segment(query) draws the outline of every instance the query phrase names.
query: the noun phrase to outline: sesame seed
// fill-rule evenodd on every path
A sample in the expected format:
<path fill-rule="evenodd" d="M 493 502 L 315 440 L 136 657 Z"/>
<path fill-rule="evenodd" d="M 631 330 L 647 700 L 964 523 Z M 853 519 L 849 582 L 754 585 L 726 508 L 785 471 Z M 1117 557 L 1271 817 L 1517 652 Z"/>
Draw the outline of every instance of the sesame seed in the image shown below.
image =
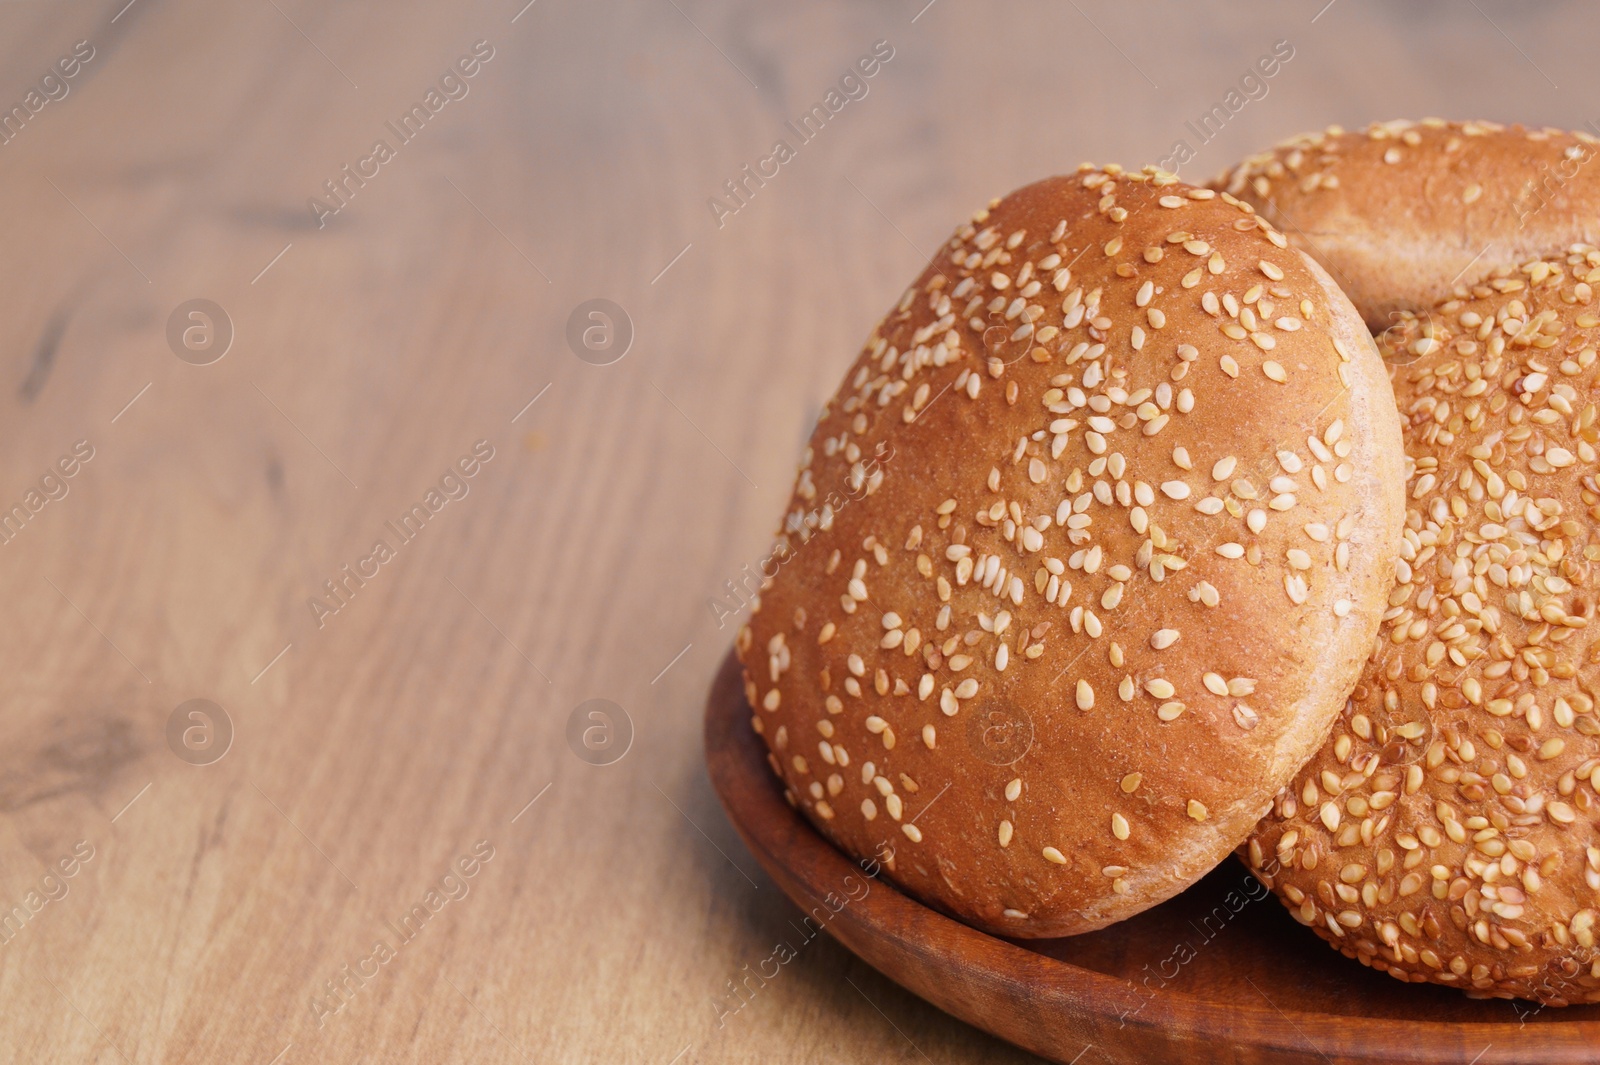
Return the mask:
<path fill-rule="evenodd" d="M 1150 638 L 1150 645 L 1157 650 L 1163 650 L 1175 643 L 1180 637 L 1179 631 L 1175 629 L 1164 628 L 1156 631 Z"/>
<path fill-rule="evenodd" d="M 1047 846 L 1042 849 L 1042 854 L 1045 859 L 1053 863 L 1063 865 L 1068 864 L 1068 859 L 1064 856 L 1060 850 L 1053 846 Z"/>
<path fill-rule="evenodd" d="M 1198 822 L 1204 822 L 1208 816 L 1208 811 L 1206 806 L 1197 800 L 1191 799 L 1187 805 L 1187 813 L 1189 817 Z"/>
<path fill-rule="evenodd" d="M 1094 690 L 1087 680 L 1080 679 L 1076 686 L 1076 704 L 1079 709 L 1087 711 L 1094 706 Z"/>
<path fill-rule="evenodd" d="M 1006 785 L 1005 792 L 1005 798 L 1009 801 L 1013 802 L 1020 796 L 1022 789 L 1022 782 L 1020 778 L 1015 778 Z"/>
<path fill-rule="evenodd" d="M 1127 840 L 1131 833 L 1129 822 L 1121 813 L 1113 813 L 1111 820 L 1111 827 L 1113 835 L 1119 840 Z"/>

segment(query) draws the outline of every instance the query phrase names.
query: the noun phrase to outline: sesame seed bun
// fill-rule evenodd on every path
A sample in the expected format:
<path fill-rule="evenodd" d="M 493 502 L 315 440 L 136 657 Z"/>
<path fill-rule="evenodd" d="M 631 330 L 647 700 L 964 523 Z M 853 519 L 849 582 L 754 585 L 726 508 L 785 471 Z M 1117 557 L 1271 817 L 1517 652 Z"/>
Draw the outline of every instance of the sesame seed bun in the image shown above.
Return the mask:
<path fill-rule="evenodd" d="M 1396 560 L 1403 507 L 1403 450 L 1385 371 L 1356 312 L 1324 273 L 1233 197 L 1178 183 L 1170 174 L 1084 168 L 996 200 L 961 227 L 878 327 L 823 414 L 804 456 L 758 608 L 737 641 L 754 721 L 791 801 L 846 853 L 877 860 L 903 889 L 983 929 L 1023 938 L 1096 930 L 1175 895 L 1238 847 L 1339 714 L 1373 642 Z"/>
<path fill-rule="evenodd" d="M 1592 632 L 1600 567 L 1600 488 L 1595 475 L 1600 425 L 1600 313 L 1592 286 L 1600 282 L 1600 250 L 1579 245 L 1563 256 L 1496 271 L 1422 317 L 1406 314 L 1382 337 L 1406 431 L 1410 485 L 1402 558 L 1375 653 L 1329 740 L 1278 800 L 1247 847 L 1248 862 L 1300 920 L 1345 954 L 1406 981 L 1441 983 L 1480 995 L 1534 999 L 1553 1005 L 1600 1001 L 1600 795 L 1599 647 Z"/>
<path fill-rule="evenodd" d="M 1328 267 L 1375 333 L 1390 325 L 1397 311 L 1424 311 L 1449 295 L 1456 283 L 1474 284 L 1502 263 L 1522 263 L 1579 242 L 1600 244 L 1600 167 L 1591 166 L 1599 140 L 1587 133 L 1432 119 L 1371 125 L 1365 132 L 1328 131 L 1295 137 L 1272 150 L 1247 159 L 1215 184 L 1251 203 L 1299 247 Z"/>

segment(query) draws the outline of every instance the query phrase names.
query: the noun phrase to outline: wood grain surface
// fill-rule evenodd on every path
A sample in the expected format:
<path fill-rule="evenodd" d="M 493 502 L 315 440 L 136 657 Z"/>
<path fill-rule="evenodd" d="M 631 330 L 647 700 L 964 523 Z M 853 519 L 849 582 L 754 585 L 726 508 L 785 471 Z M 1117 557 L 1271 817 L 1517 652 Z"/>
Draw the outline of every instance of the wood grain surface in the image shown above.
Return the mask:
<path fill-rule="evenodd" d="M 742 607 L 730 591 L 766 551 L 803 436 L 859 342 L 957 220 L 994 195 L 1087 158 L 1136 164 L 1188 148 L 1184 176 L 1207 178 L 1240 154 L 1307 127 L 1429 114 L 1580 126 L 1600 113 L 1587 5 L 1415 4 L 980 5 L 962 0 L 774 5 L 686 0 L 313 4 L 299 0 L 13 0 L 0 6 L 0 515 L 0 602 L 7 604 L 0 677 L 0 1059 L 35 1062 L 611 1062 L 1022 1061 L 1026 1055 L 931 1008 L 818 936 L 742 1009 L 730 986 L 800 919 L 724 820 L 702 768 L 699 714 Z M 611 349 L 578 356 L 566 335 L 575 308 L 601 297 L 621 306 Z M 880 40 L 894 51 L 802 139 L 791 131 Z M 1240 81 L 1281 39 L 1294 56 L 1259 86 Z M 1202 139 L 1189 127 L 1236 88 L 1244 93 Z M 582 703 L 611 701 L 609 727 Z"/>

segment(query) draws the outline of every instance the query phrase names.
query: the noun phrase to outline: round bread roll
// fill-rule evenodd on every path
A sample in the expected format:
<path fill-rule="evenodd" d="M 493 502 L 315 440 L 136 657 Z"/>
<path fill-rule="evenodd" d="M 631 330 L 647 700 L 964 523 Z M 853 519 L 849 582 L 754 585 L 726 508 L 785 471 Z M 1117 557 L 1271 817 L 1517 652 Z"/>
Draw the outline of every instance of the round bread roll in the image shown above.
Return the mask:
<path fill-rule="evenodd" d="M 1393 574 L 1403 509 L 1403 450 L 1386 374 L 1359 316 L 1325 274 L 1233 197 L 1180 184 L 1168 173 L 1085 168 L 997 199 L 959 229 L 874 332 L 822 416 L 805 454 L 757 609 L 737 640 L 754 721 L 791 801 L 835 844 L 858 859 L 875 858 L 906 891 L 984 929 L 1019 937 L 1058 936 L 1097 929 L 1173 896 L 1241 845 L 1281 788 L 1325 737 L 1369 653 Z"/>
<path fill-rule="evenodd" d="M 1404 547 L 1376 652 L 1329 740 L 1280 798 L 1247 847 L 1249 864 L 1302 921 L 1346 955 L 1406 981 L 1444 983 L 1482 996 L 1521 997 L 1555 1005 L 1600 1001 L 1600 796 L 1599 642 L 1592 631 L 1600 573 L 1600 488 L 1595 474 L 1600 425 L 1600 310 L 1593 286 L 1600 283 L 1600 250 L 1576 245 L 1563 257 L 1498 270 L 1425 316 L 1403 315 L 1380 341 L 1394 362 L 1395 393 L 1406 427 L 1411 474 Z"/>
<path fill-rule="evenodd" d="M 1391 325 L 1397 311 L 1430 309 L 1459 283 L 1474 284 L 1501 264 L 1526 262 L 1577 242 L 1600 243 L 1600 167 L 1589 167 L 1600 141 L 1588 133 L 1433 120 L 1376 124 L 1357 134 L 1337 129 L 1293 138 L 1271 151 L 1246 160 L 1216 184 L 1252 204 L 1296 245 L 1328 268 L 1375 333 Z"/>

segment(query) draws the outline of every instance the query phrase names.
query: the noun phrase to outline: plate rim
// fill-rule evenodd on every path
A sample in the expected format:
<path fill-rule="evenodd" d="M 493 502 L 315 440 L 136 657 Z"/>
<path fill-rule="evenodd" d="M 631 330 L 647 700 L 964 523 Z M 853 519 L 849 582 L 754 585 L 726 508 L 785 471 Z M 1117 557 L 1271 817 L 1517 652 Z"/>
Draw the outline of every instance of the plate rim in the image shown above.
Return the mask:
<path fill-rule="evenodd" d="M 1364 1060 L 1515 1062 L 1520 1064 L 1600 1062 L 1600 1019 L 1511 1022 L 1373 1018 L 1240 1003 L 1220 1010 L 1215 1002 L 1177 989 L 1161 989 L 1145 997 L 1132 982 L 1024 948 L 965 924 L 909 896 L 880 875 L 867 895 L 837 911 L 824 927 L 852 953 L 873 965 L 853 941 L 856 937 L 892 942 L 903 952 L 949 972 L 977 973 L 998 995 L 1016 999 L 999 985 L 1023 983 L 1038 1008 L 1123 1020 L 1122 1030 L 1139 1030 L 1168 1044 L 1211 1042 L 1235 1043 L 1247 1034 L 1250 1047 L 1324 1061 L 1332 1053 Z M 731 648 L 711 684 L 705 713 L 703 738 L 708 775 L 726 815 L 759 864 L 797 906 L 817 905 L 829 891 L 847 875 L 864 875 L 856 863 L 838 850 L 785 801 L 766 761 L 764 744 L 748 725 L 754 713 L 744 696 L 741 668 Z M 938 1008 L 1015 1045 L 1049 1056 L 1052 1051 L 1019 1041 L 1015 1032 L 1003 1031 L 896 976 L 886 976 Z M 1468 1034 L 1488 1045 L 1478 1058 L 1440 1058 L 1438 1054 L 1394 1056 L 1412 1049 L 1460 1045 Z M 932 918 L 940 934 L 913 941 L 897 934 L 894 927 Z M 1529 1047 L 1529 1036 L 1536 1032 L 1546 1037 Z"/>

